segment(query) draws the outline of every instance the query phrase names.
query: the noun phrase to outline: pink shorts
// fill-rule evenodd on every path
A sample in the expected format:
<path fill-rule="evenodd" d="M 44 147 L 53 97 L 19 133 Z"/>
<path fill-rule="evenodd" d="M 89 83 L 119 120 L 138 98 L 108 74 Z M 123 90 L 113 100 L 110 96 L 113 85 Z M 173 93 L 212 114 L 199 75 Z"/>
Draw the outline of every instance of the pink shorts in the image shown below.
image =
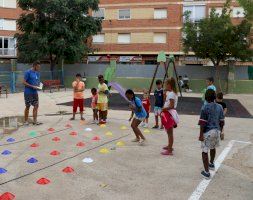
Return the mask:
<path fill-rule="evenodd" d="M 177 126 L 177 125 L 174 120 L 171 114 L 167 111 L 164 112 L 164 110 L 161 114 L 161 120 L 162 124 L 166 130 L 173 128 L 176 128 Z"/>

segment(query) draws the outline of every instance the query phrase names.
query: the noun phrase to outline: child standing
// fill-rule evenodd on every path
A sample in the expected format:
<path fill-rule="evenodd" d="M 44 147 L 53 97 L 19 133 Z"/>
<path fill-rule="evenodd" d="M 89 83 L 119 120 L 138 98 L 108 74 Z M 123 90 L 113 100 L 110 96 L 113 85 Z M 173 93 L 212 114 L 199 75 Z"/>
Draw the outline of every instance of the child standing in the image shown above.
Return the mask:
<path fill-rule="evenodd" d="M 164 102 L 164 92 L 162 86 L 162 82 L 161 80 L 157 80 L 156 83 L 156 88 L 154 92 L 155 102 L 154 108 L 155 120 L 155 126 L 152 128 L 156 129 L 159 128 L 159 120 L 162 110 Z M 163 127 L 161 123 L 161 125 L 161 130 Z"/>
<path fill-rule="evenodd" d="M 216 97 L 215 92 L 213 89 L 209 89 L 206 91 L 205 98 L 206 102 L 207 102 L 202 108 L 199 121 L 200 129 L 199 141 L 201 141 L 202 154 L 202 158 L 204 167 L 205 170 L 201 172 L 201 174 L 204 178 L 209 179 L 211 176 L 209 170 L 215 170 L 214 159 L 215 159 L 216 149 L 219 145 L 220 136 L 220 132 L 222 131 L 224 124 L 224 115 L 223 111 L 222 106 L 216 103 L 215 102 Z M 209 160 L 208 153 L 210 149 L 210 163 Z"/>
<path fill-rule="evenodd" d="M 109 91 L 108 87 L 105 83 L 103 75 L 99 75 L 98 78 L 99 83 L 98 88 L 98 98 L 97 105 L 99 113 L 99 123 L 101 124 L 105 124 L 106 122 L 107 117 L 108 103 L 108 99 Z"/>
<path fill-rule="evenodd" d="M 146 118 L 147 113 L 146 112 L 142 104 L 141 100 L 137 97 L 135 96 L 134 92 L 130 89 L 128 89 L 125 94 L 127 98 L 131 103 L 130 106 L 131 111 L 132 109 L 132 114 L 130 120 L 128 121 L 132 121 L 131 126 L 134 132 L 136 137 L 132 142 L 139 142 L 140 145 L 144 145 L 146 140 L 142 133 L 138 127 L 142 121 L 144 121 Z M 135 117 L 133 118 L 133 113 L 135 114 Z"/>
<path fill-rule="evenodd" d="M 216 88 L 214 84 L 214 78 L 212 77 L 210 77 L 206 79 L 207 89 L 207 90 L 210 89 L 214 90 L 216 93 Z"/>
<path fill-rule="evenodd" d="M 146 112 L 147 113 L 146 118 L 143 122 L 143 127 L 146 128 L 148 127 L 148 124 L 149 114 L 151 110 L 151 106 L 149 96 L 148 91 L 144 90 L 143 98 L 142 100 L 142 104 Z"/>
<path fill-rule="evenodd" d="M 79 107 L 81 118 L 81 120 L 84 120 L 83 116 L 84 104 L 84 94 L 85 86 L 84 82 L 81 81 L 82 77 L 81 74 L 76 74 L 76 80 L 72 83 L 73 91 L 74 100 L 73 103 L 73 117 L 69 120 L 75 120 L 75 116 L 77 111 L 78 106 Z"/>
<path fill-rule="evenodd" d="M 220 104 L 223 108 L 224 118 L 227 112 L 227 106 L 225 102 L 223 100 L 223 93 L 221 92 L 217 94 L 216 103 Z M 224 140 L 224 127 L 221 133 L 221 140 Z"/>
<path fill-rule="evenodd" d="M 98 119 L 98 113 L 97 104 L 98 98 L 97 89 L 95 88 L 93 88 L 91 89 L 92 97 L 91 107 L 93 111 L 93 123 L 96 124 L 99 122 Z"/>
<path fill-rule="evenodd" d="M 162 123 L 167 133 L 168 137 L 168 146 L 166 146 L 162 149 L 166 150 L 160 153 L 163 155 L 173 155 L 173 144 L 174 142 L 173 129 L 177 127 L 178 121 L 178 116 L 176 111 L 178 100 L 177 90 L 176 83 L 175 79 L 172 77 L 166 81 L 166 88 L 167 92 L 166 95 L 166 99 L 161 115 L 162 119 Z"/>

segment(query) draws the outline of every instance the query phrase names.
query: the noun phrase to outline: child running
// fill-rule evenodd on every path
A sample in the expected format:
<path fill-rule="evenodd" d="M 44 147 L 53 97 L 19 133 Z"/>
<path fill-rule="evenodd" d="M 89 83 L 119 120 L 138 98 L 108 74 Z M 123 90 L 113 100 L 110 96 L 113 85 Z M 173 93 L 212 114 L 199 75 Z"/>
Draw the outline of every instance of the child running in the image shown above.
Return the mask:
<path fill-rule="evenodd" d="M 214 162 L 216 151 L 216 147 L 219 147 L 220 133 L 222 131 L 224 124 L 224 115 L 223 111 L 222 106 L 216 103 L 215 102 L 216 94 L 215 96 L 215 91 L 212 89 L 208 89 L 205 94 L 205 100 L 208 102 L 202 107 L 199 121 L 200 129 L 199 141 L 201 141 L 202 154 L 202 158 L 204 167 L 204 171 L 201 172 L 201 175 L 205 178 L 209 180 L 211 176 L 209 170 L 215 170 L 215 166 Z M 210 163 L 209 160 L 208 153 L 210 149 Z"/>
<path fill-rule="evenodd" d="M 132 111 L 132 114 L 130 119 L 128 120 L 131 121 L 132 119 L 132 121 L 131 125 L 136 137 L 132 142 L 139 142 L 140 145 L 144 145 L 146 140 L 142 133 L 138 127 L 142 121 L 144 121 L 146 118 L 147 114 L 142 104 L 141 100 L 137 97 L 135 96 L 134 92 L 130 89 L 128 89 L 125 94 L 127 98 L 131 103 L 130 106 L 129 106 Z M 133 114 L 134 112 L 135 116 L 134 118 L 133 118 Z"/>
<path fill-rule="evenodd" d="M 95 88 L 93 88 L 91 89 L 92 97 L 91 107 L 93 111 L 93 124 L 97 124 L 99 123 L 98 118 L 98 113 L 97 104 L 98 98 L 97 89 Z"/>
<path fill-rule="evenodd" d="M 81 80 L 82 77 L 81 74 L 76 74 L 76 80 L 72 83 L 74 99 L 73 104 L 73 117 L 69 120 L 75 120 L 75 116 L 77 111 L 78 106 L 80 110 L 81 120 L 84 120 L 83 116 L 84 106 L 84 93 L 83 93 L 85 89 L 85 84 Z"/>
<path fill-rule="evenodd" d="M 168 145 L 163 148 L 165 150 L 164 151 L 160 153 L 163 155 L 173 155 L 173 144 L 174 142 L 173 129 L 177 127 L 178 121 L 178 116 L 176 111 L 178 100 L 177 90 L 176 83 L 175 79 L 172 77 L 166 81 L 165 86 L 167 91 L 166 95 L 166 99 L 161 115 L 162 119 L 162 123 L 167 133 L 168 137 Z"/>
<path fill-rule="evenodd" d="M 145 128 L 149 127 L 148 126 L 148 124 L 149 114 L 151 110 L 151 106 L 148 92 L 147 90 L 144 90 L 142 102 L 142 104 L 146 112 L 147 113 L 146 118 L 143 122 L 143 125 L 141 125 Z"/>
<path fill-rule="evenodd" d="M 98 98 L 97 105 L 99 113 L 99 123 L 101 124 L 105 124 L 106 122 L 107 117 L 108 103 L 108 99 L 109 91 L 108 87 L 105 83 L 103 75 L 99 75 L 98 78 L 99 83 L 98 88 Z"/>
<path fill-rule="evenodd" d="M 220 104 L 223 108 L 224 118 L 226 116 L 227 110 L 227 106 L 225 102 L 223 100 L 223 94 L 224 93 L 220 92 L 217 94 L 216 103 Z M 224 140 L 224 127 L 221 133 L 221 140 Z"/>
<path fill-rule="evenodd" d="M 156 83 L 156 88 L 154 92 L 155 102 L 154 108 L 155 120 L 155 126 L 152 128 L 156 129 L 159 128 L 159 120 L 162 110 L 164 103 L 164 92 L 162 86 L 162 82 L 161 80 L 157 80 Z M 162 130 L 163 128 L 162 123 L 160 127 Z"/>

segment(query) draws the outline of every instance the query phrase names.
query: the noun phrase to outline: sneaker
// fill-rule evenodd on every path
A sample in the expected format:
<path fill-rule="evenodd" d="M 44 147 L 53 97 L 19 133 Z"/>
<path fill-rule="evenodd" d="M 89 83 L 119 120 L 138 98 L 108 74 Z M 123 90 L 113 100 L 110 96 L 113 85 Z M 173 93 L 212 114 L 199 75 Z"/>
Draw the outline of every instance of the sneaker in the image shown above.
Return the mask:
<path fill-rule="evenodd" d="M 85 118 L 81 117 L 80 119 L 81 121 L 85 121 Z"/>
<path fill-rule="evenodd" d="M 97 124 L 96 120 L 94 120 L 90 123 L 93 124 Z"/>
<path fill-rule="evenodd" d="M 76 119 L 73 117 L 69 119 L 72 121 Z"/>
<path fill-rule="evenodd" d="M 146 122 L 143 126 L 143 128 L 148 128 L 148 124 Z"/>
<path fill-rule="evenodd" d="M 33 122 L 33 125 L 37 126 L 43 124 L 40 122 Z"/>
<path fill-rule="evenodd" d="M 146 144 L 146 140 L 145 139 L 141 139 L 139 142 L 140 147 L 141 146 L 144 146 Z"/>
<path fill-rule="evenodd" d="M 209 163 L 209 169 L 211 170 L 215 170 L 215 166 L 214 163 Z"/>
<path fill-rule="evenodd" d="M 156 125 L 153 127 L 151 128 L 155 129 L 158 129 L 160 127 Z"/>
<path fill-rule="evenodd" d="M 207 180 L 211 178 L 211 176 L 210 172 L 208 172 L 202 171 L 201 174 L 203 177 L 203 178 L 207 179 Z"/>
<path fill-rule="evenodd" d="M 164 150 L 166 151 L 161 152 L 161 155 L 172 156 L 173 154 L 173 152 L 168 150 Z"/>
<path fill-rule="evenodd" d="M 130 141 L 132 142 L 137 142 L 141 141 L 137 138 L 136 138 L 132 140 Z"/>
<path fill-rule="evenodd" d="M 25 126 L 29 126 L 29 121 L 28 123 L 27 121 L 22 124 Z"/>

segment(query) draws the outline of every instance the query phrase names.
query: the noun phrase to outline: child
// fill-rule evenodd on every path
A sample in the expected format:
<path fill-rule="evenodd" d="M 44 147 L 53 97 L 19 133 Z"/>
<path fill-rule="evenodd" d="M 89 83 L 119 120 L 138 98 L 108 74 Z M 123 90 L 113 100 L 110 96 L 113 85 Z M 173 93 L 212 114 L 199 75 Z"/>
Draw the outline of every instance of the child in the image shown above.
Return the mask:
<path fill-rule="evenodd" d="M 91 89 L 92 97 L 91 107 L 93 111 L 93 123 L 96 124 L 99 122 L 98 119 L 98 113 L 97 104 L 98 98 L 97 89 L 95 88 L 93 88 Z"/>
<path fill-rule="evenodd" d="M 98 98 L 97 105 L 99 113 L 99 123 L 101 124 L 105 124 L 106 122 L 107 117 L 108 103 L 108 99 L 109 91 L 108 87 L 105 83 L 103 75 L 99 75 L 98 78 L 99 83 L 98 88 Z"/>
<path fill-rule="evenodd" d="M 221 92 L 217 94 L 216 103 L 220 104 L 223 108 L 224 117 L 226 115 L 227 111 L 227 107 L 225 102 L 223 102 L 223 93 Z M 221 133 L 221 140 L 224 140 L 224 127 Z"/>
<path fill-rule="evenodd" d="M 157 80 L 156 83 L 156 88 L 154 92 L 155 102 L 154 108 L 155 120 L 155 126 L 152 128 L 156 129 L 159 128 L 159 118 L 162 111 L 162 109 L 164 102 L 164 94 L 162 86 L 162 82 L 161 80 Z M 161 130 L 163 128 L 162 124 L 161 126 Z"/>
<path fill-rule="evenodd" d="M 127 98 L 131 103 L 130 106 L 131 111 L 132 109 L 132 114 L 130 119 L 128 120 L 131 121 L 132 119 L 132 121 L 131 125 L 136 137 L 132 142 L 139 142 L 140 145 L 144 145 L 146 140 L 145 138 L 138 127 L 142 121 L 144 121 L 146 118 L 147 114 L 142 104 L 141 100 L 137 97 L 135 95 L 133 91 L 129 89 L 128 89 L 125 94 Z M 134 112 L 135 116 L 134 118 L 133 118 L 133 114 Z"/>
<path fill-rule="evenodd" d="M 143 122 L 143 127 L 146 128 L 148 127 L 148 124 L 149 114 L 151 110 L 151 106 L 149 96 L 148 91 L 144 90 L 144 92 L 142 102 L 144 108 L 147 114 L 146 118 Z"/>
<path fill-rule="evenodd" d="M 166 100 L 161 114 L 162 118 L 162 123 L 168 135 L 168 146 L 166 146 L 162 149 L 166 150 L 160 153 L 163 155 L 173 155 L 173 145 L 174 139 L 173 132 L 173 128 L 176 128 L 178 123 L 178 116 L 176 111 L 178 100 L 177 90 L 176 83 L 175 79 L 172 77 L 166 81 L 166 85 L 165 85 L 167 92 L 166 96 Z"/>
<path fill-rule="evenodd" d="M 210 89 L 214 90 L 216 93 L 216 87 L 214 85 L 214 78 L 212 77 L 210 77 L 206 79 L 207 89 L 207 90 Z"/>
<path fill-rule="evenodd" d="M 204 178 L 209 179 L 211 176 L 209 170 L 215 170 L 214 159 L 215 159 L 216 149 L 219 145 L 220 136 L 220 132 L 222 131 L 224 124 L 224 115 L 223 111 L 222 106 L 214 102 L 216 97 L 215 92 L 213 89 L 207 89 L 205 96 L 205 100 L 208 102 L 202 107 L 201 111 L 199 123 L 200 127 L 200 132 L 199 141 L 201 141 L 202 154 L 202 158 L 204 167 L 205 170 L 201 172 L 201 174 Z M 209 162 L 208 153 L 210 149 L 210 164 Z"/>
<path fill-rule="evenodd" d="M 84 104 L 84 94 L 85 86 L 84 82 L 81 81 L 82 77 L 81 74 L 76 74 L 76 79 L 72 84 L 74 94 L 73 109 L 73 117 L 69 120 L 75 120 L 75 115 L 77 111 L 78 106 L 80 110 L 81 120 L 84 120 L 83 116 Z"/>

